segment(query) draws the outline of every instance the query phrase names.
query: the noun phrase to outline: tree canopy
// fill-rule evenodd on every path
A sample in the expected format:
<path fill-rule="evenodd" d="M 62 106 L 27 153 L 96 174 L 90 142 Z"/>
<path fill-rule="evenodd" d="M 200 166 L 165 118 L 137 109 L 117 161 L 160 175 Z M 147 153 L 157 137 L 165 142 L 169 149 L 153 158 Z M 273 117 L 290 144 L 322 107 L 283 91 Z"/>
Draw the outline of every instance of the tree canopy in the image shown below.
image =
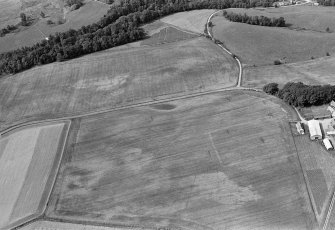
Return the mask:
<path fill-rule="evenodd" d="M 121 45 L 138 40 L 142 39 L 146 36 L 140 25 L 154 20 L 163 16 L 178 12 L 199 9 L 223 9 L 231 7 L 250 7 L 256 2 L 260 2 L 260 0 L 248 1 L 250 0 L 152 0 L 121 0 L 120 4 L 111 6 L 106 15 L 97 22 L 90 25 L 84 26 L 77 30 L 71 29 L 67 31 L 50 35 L 47 40 L 43 40 L 30 47 L 23 47 L 6 53 L 0 54 L 0 74 L 16 73 L 20 71 L 28 69 L 34 66 L 75 58 L 87 54 Z"/>

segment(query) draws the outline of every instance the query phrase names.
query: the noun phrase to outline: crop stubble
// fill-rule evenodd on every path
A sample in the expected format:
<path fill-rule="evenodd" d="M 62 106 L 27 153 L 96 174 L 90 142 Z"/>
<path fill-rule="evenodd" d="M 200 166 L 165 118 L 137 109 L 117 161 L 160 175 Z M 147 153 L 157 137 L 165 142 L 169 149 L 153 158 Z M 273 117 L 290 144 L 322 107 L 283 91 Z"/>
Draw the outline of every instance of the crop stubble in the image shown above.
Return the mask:
<path fill-rule="evenodd" d="M 238 66 L 231 57 L 222 52 L 216 45 L 204 38 L 193 39 L 154 47 L 126 48 L 118 48 L 86 56 L 67 62 L 47 65 L 23 72 L 14 76 L 10 76 L 0 79 L 0 89 L 2 93 L 0 99 L 1 108 L 0 121 L 0 127 L 5 127 L 12 123 L 38 119 L 57 117 L 125 105 L 133 104 L 143 101 L 151 101 L 157 98 L 165 98 L 177 95 L 183 95 L 193 92 L 197 92 L 209 89 L 221 88 L 236 85 L 238 73 Z"/>
<path fill-rule="evenodd" d="M 75 144 L 63 165 L 46 216 L 68 219 L 102 222 L 109 224 L 164 227 L 168 226 L 174 229 L 178 227 L 186 227 L 194 229 L 232 229 L 237 226 L 241 229 L 259 228 L 298 229 L 312 229 L 314 224 L 306 189 L 297 159 L 286 115 L 276 99 L 252 93 L 231 92 L 182 100 L 158 106 L 151 106 L 110 113 L 82 119 Z"/>

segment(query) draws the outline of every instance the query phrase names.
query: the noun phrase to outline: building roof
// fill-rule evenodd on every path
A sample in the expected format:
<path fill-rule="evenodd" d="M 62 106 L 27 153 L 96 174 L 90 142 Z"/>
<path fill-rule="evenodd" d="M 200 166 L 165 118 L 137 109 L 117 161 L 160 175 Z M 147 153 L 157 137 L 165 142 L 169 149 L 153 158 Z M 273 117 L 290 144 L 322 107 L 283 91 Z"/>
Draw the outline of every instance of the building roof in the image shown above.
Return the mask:
<path fill-rule="evenodd" d="M 302 126 L 300 122 L 297 122 L 296 125 L 297 131 L 301 133 L 304 133 L 304 128 L 303 130 Z"/>
<path fill-rule="evenodd" d="M 328 138 L 324 138 L 326 139 L 323 139 L 323 142 L 326 148 L 326 149 L 330 149 L 333 148 L 333 147 L 329 139 Z"/>
<path fill-rule="evenodd" d="M 327 131 L 327 134 L 330 135 L 335 135 L 335 130 L 331 130 Z"/>
<path fill-rule="evenodd" d="M 332 106 L 328 106 L 327 109 L 329 111 L 332 113 L 334 113 L 335 111 L 335 110 Z"/>
<path fill-rule="evenodd" d="M 309 132 L 310 130 L 310 134 L 311 138 L 313 136 L 318 136 L 322 137 L 322 134 L 320 126 L 319 121 L 318 121 L 314 119 L 313 120 L 309 120 L 308 122 Z"/>

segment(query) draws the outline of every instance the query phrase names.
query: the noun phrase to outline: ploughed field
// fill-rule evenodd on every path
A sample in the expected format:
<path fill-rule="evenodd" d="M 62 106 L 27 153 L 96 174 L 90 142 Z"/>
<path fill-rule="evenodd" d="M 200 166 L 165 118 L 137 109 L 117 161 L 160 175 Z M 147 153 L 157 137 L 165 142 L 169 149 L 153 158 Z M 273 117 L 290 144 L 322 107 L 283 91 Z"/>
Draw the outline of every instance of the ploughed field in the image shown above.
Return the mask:
<path fill-rule="evenodd" d="M 281 60 L 288 63 L 309 60 L 326 56 L 328 52 L 331 55 L 335 53 L 335 35 L 331 25 L 329 34 L 325 31 L 329 24 L 334 21 L 335 9 L 331 7 L 324 10 L 320 10 L 316 7 L 298 7 L 285 7 L 282 9 L 268 9 L 261 11 L 257 9 L 251 10 L 240 10 L 230 9 L 226 10 L 244 13 L 248 15 L 264 15 L 268 17 L 281 17 L 288 18 L 288 23 L 291 27 L 284 28 L 259 26 L 242 23 L 231 22 L 223 17 L 221 13 L 212 19 L 214 25 L 213 30 L 214 37 L 222 41 L 229 50 L 241 58 L 243 63 L 249 65 L 260 65 L 273 64 L 275 60 Z M 287 8 L 289 14 L 285 13 Z M 305 8 L 308 12 L 303 12 Z M 319 27 L 319 31 L 314 29 Z M 298 28 L 306 28 L 304 29 L 296 29 Z"/>
<path fill-rule="evenodd" d="M 223 88 L 236 85 L 239 69 L 233 58 L 225 53 L 210 41 L 202 37 L 197 37 L 192 39 L 155 46 L 143 46 L 135 48 L 120 47 L 89 55 L 66 62 L 51 64 L 39 67 L 11 76 L 0 78 L 0 129 L 16 122 L 55 117 L 61 117 L 72 114 L 77 114 L 120 106 L 134 104 L 145 101 L 151 101 L 157 98 L 164 98 L 198 92 L 211 89 Z"/>
<path fill-rule="evenodd" d="M 289 107 L 284 108 L 276 98 L 253 92 L 232 91 L 228 93 L 221 93 L 141 107 L 107 113 L 74 120 L 61 167 L 46 214 L 47 217 L 79 222 L 123 226 L 147 227 L 177 229 L 314 229 L 315 222 L 288 122 L 288 117 L 292 115 Z"/>
<path fill-rule="evenodd" d="M 63 147 L 64 137 L 66 134 L 68 125 L 64 123 L 56 123 L 43 126 L 37 126 L 25 128 L 1 136 L 0 141 L 0 229 L 8 229 L 38 216 L 43 213 L 56 175 Z"/>

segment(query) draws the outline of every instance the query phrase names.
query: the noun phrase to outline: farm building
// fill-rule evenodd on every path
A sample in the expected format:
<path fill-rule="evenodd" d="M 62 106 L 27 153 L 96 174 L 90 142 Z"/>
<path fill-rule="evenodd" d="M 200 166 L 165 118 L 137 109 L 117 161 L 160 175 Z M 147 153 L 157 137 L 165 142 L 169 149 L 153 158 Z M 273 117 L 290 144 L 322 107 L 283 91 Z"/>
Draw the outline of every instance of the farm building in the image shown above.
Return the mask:
<path fill-rule="evenodd" d="M 335 135 L 335 130 L 329 130 L 331 131 L 327 131 L 327 135 Z"/>
<path fill-rule="evenodd" d="M 327 138 L 326 137 L 323 141 L 324 145 L 325 146 L 327 150 L 333 149 L 333 147 L 329 139 Z"/>
<path fill-rule="evenodd" d="M 310 134 L 311 141 L 312 140 L 319 139 L 322 139 L 322 134 L 320 126 L 319 121 L 318 121 L 314 119 L 313 120 L 309 120 L 308 122 L 308 126 Z"/>
<path fill-rule="evenodd" d="M 329 113 L 334 113 L 335 111 L 334 107 L 330 106 L 329 107 L 328 105 L 327 110 L 331 112 Z"/>
<path fill-rule="evenodd" d="M 304 134 L 304 130 L 300 122 L 298 122 L 297 121 L 296 126 L 298 133 L 303 135 Z"/>

